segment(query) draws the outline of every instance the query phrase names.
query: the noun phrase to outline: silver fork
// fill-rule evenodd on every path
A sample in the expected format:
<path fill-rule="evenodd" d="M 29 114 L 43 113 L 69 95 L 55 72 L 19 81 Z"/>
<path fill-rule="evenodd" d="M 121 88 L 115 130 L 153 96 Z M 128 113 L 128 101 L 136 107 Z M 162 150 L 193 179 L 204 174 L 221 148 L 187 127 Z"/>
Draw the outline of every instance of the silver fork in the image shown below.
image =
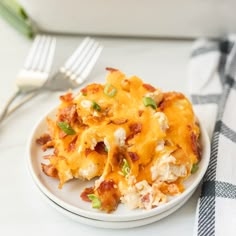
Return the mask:
<path fill-rule="evenodd" d="M 56 91 L 65 90 L 70 88 L 72 89 L 76 88 L 80 85 L 87 79 L 97 60 L 102 51 L 103 47 L 97 42 L 93 39 L 86 37 L 82 42 L 76 50 L 68 60 L 64 64 L 58 71 L 58 72 L 48 79 L 42 86 L 37 89 L 29 90 L 30 94 L 9 111 L 5 117 L 9 115 L 21 106 L 43 91 Z"/>
<path fill-rule="evenodd" d="M 37 88 L 43 85 L 49 76 L 49 73 L 51 68 L 55 50 L 56 44 L 56 39 L 57 38 L 43 35 L 38 35 L 35 39 L 28 54 L 24 64 L 23 68 L 17 76 L 16 81 L 17 89 L 13 95 L 9 98 L 4 107 L 0 115 L 0 121 L 5 117 L 10 107 L 17 98 L 21 95 L 25 94 L 28 90 Z"/>
<path fill-rule="evenodd" d="M 35 39 L 30 50 L 25 62 L 23 68 L 19 73 L 16 79 L 16 84 L 21 91 L 25 91 L 30 90 L 30 89 L 39 87 L 48 79 L 55 51 L 56 43 L 56 38 L 54 37 L 43 35 L 38 35 Z"/>
<path fill-rule="evenodd" d="M 103 46 L 101 45 L 95 40 L 89 37 L 86 37 L 71 56 L 58 71 L 55 75 L 46 81 L 44 85 L 39 90 L 47 90 L 56 91 L 65 90 L 70 88 L 72 89 L 76 88 L 80 85 L 86 80 L 98 59 L 101 52 L 102 52 Z"/>

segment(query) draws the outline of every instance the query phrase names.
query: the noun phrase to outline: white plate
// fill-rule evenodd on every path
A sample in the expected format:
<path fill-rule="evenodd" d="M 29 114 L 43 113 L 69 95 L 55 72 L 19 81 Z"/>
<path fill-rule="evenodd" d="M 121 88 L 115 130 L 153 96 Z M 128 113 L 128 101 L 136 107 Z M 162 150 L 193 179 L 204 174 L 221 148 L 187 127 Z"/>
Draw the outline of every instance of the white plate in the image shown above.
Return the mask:
<path fill-rule="evenodd" d="M 41 194 L 44 200 L 51 206 L 59 212 L 69 218 L 77 222 L 91 226 L 102 228 L 117 229 L 124 229 L 138 227 L 153 223 L 158 221 L 168 216 L 173 213 L 186 203 L 191 196 L 195 192 L 193 191 L 187 196 L 178 204 L 170 209 L 164 212 L 154 216 L 145 218 L 144 219 L 129 221 L 116 221 L 118 222 L 112 221 L 107 221 L 97 220 L 85 217 L 69 211 L 56 203 L 49 198 L 44 193 L 40 191 Z"/>
<path fill-rule="evenodd" d="M 45 118 L 47 116 L 53 117 L 56 111 L 55 108 L 52 112 L 42 117 L 34 129 L 28 143 L 28 149 L 27 162 L 29 169 L 34 181 L 44 194 L 48 196 L 52 200 L 62 207 L 73 213 L 89 218 L 107 221 L 126 221 L 142 219 L 160 214 L 176 206 L 186 198 L 197 186 L 200 182 L 208 166 L 210 154 L 210 144 L 208 136 L 200 121 L 202 152 L 202 159 L 199 165 L 199 170 L 185 181 L 186 190 L 178 196 L 174 197 L 167 203 L 147 211 L 142 209 L 128 210 L 122 203 L 118 206 L 117 210 L 110 214 L 105 213 L 101 211 L 92 208 L 90 203 L 84 202 L 80 197 L 81 192 L 83 191 L 85 187 L 89 187 L 93 185 L 93 181 L 86 181 L 74 180 L 70 181 L 63 186 L 63 189 L 58 189 L 58 180 L 47 176 L 42 172 L 41 168 L 42 156 L 45 155 L 42 151 L 39 145 L 36 144 L 35 140 L 46 132 L 47 128 Z"/>

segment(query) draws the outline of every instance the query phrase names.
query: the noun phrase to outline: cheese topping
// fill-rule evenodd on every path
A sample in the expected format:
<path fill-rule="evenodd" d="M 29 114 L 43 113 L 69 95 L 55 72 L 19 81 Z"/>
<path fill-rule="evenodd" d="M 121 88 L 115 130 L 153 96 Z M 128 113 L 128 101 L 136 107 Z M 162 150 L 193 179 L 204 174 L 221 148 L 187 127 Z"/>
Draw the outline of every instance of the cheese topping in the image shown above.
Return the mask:
<path fill-rule="evenodd" d="M 101 203 L 101 210 L 109 212 L 116 209 L 120 201 L 131 209 L 138 208 L 152 209 L 168 201 L 168 196 L 173 196 L 184 191 L 183 181 L 190 175 L 192 166 L 200 160 L 199 137 L 200 133 L 191 104 L 184 95 L 174 92 L 163 92 L 149 84 L 145 84 L 142 80 L 135 76 L 128 78 L 120 71 L 109 68 L 110 72 L 107 77 L 105 84 L 89 84 L 75 96 L 70 92 L 60 97 L 61 101 L 55 120 L 47 118 L 50 140 L 44 142 L 44 147 L 54 147 L 54 153 L 48 157 L 49 165 L 41 165 L 46 175 L 59 178 L 61 188 L 65 182 L 73 178 L 88 180 L 98 177 L 93 188 L 86 190 L 82 195 L 87 202 L 86 192 L 94 194 Z M 72 132 L 67 133 L 58 126 L 59 121 Z M 40 140 L 42 144 L 43 136 Z"/>

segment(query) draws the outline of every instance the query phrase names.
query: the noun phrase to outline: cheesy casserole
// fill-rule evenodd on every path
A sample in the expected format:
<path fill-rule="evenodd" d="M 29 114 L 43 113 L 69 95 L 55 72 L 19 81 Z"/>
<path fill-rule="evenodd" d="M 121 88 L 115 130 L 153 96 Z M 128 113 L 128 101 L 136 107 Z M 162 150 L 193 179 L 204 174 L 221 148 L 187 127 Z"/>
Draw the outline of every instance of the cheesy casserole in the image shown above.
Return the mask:
<path fill-rule="evenodd" d="M 142 80 L 135 76 L 128 78 L 119 70 L 108 68 L 109 73 L 104 84 L 91 84 L 85 87 L 76 96 L 69 92 L 60 97 L 61 103 L 57 110 L 57 115 L 55 120 L 47 118 L 49 134 L 44 134 L 35 141 L 42 145 L 43 150 L 54 148 L 53 154 L 44 156 L 50 163 L 42 165 L 42 170 L 47 176 L 59 178 L 59 189 L 68 181 L 75 178 L 86 180 L 95 179 L 95 183 L 93 187 L 85 189 L 80 195 L 83 200 L 91 202 L 92 207 L 108 212 L 114 211 L 121 202 L 131 209 L 140 208 L 151 209 L 167 202 L 169 196 L 175 196 L 184 191 L 183 181 L 197 170 L 197 164 L 200 160 L 200 147 L 199 142 L 200 130 L 190 102 L 183 94 L 175 92 L 163 92 L 149 84 L 145 84 Z"/>

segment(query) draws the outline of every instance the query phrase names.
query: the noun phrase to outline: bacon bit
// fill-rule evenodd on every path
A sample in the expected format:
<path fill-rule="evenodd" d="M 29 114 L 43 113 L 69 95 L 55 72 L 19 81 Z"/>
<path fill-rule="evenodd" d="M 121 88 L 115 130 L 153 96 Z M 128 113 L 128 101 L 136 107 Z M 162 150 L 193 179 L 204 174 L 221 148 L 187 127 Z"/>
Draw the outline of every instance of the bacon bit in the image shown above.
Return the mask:
<path fill-rule="evenodd" d="M 47 155 L 46 155 L 42 157 L 46 160 L 49 160 L 55 157 L 55 155 L 49 155 L 51 154 Z"/>
<path fill-rule="evenodd" d="M 41 147 L 43 151 L 45 151 L 49 148 L 52 148 L 54 145 L 54 143 L 51 138 L 49 134 L 43 134 L 40 138 L 36 139 L 36 143 L 40 145 L 42 145 L 42 147 Z"/>
<path fill-rule="evenodd" d="M 140 159 L 139 158 L 139 157 L 137 153 L 133 152 L 128 152 L 129 155 L 132 161 L 134 162 Z"/>
<path fill-rule="evenodd" d="M 137 134 L 141 132 L 142 128 L 142 124 L 140 123 L 134 123 L 129 126 L 129 127 L 132 133 Z"/>
<path fill-rule="evenodd" d="M 130 140 L 131 139 L 137 134 L 141 132 L 142 128 L 142 124 L 140 123 L 134 123 L 129 126 L 131 133 L 127 138 L 126 140 Z"/>
<path fill-rule="evenodd" d="M 174 92 L 168 92 L 166 93 L 162 93 L 163 96 L 160 102 L 159 101 L 159 105 L 158 108 L 162 111 L 171 104 L 172 104 L 173 101 L 177 101 L 183 99 L 185 99 L 184 95 L 180 93 Z"/>
<path fill-rule="evenodd" d="M 143 110 L 139 110 L 138 113 L 139 117 L 141 117 L 144 111 Z"/>
<path fill-rule="evenodd" d="M 149 91 L 152 92 L 156 91 L 156 88 L 149 84 L 143 84 L 142 86 Z"/>
<path fill-rule="evenodd" d="M 97 192 L 101 201 L 102 205 L 101 204 L 101 209 L 109 213 L 115 210 L 117 207 L 119 203 L 120 199 L 120 193 L 113 180 L 104 180 L 99 186 L 97 189 Z"/>
<path fill-rule="evenodd" d="M 52 140 L 50 136 L 51 135 L 44 133 L 46 134 L 44 134 L 40 137 L 37 139 L 36 138 L 36 143 L 40 145 L 43 145 Z"/>
<path fill-rule="evenodd" d="M 99 84 L 93 83 L 94 84 L 90 84 L 88 85 L 84 88 L 80 90 L 81 93 L 86 95 L 91 94 L 93 94 L 98 93 L 98 92 L 103 90 L 103 86 Z"/>
<path fill-rule="evenodd" d="M 120 166 L 122 164 L 124 157 L 124 156 L 120 151 L 118 148 L 114 153 L 113 156 L 112 160 L 115 167 L 116 166 Z"/>
<path fill-rule="evenodd" d="M 62 102 L 67 102 L 68 103 L 73 101 L 73 95 L 70 91 L 69 93 L 67 93 L 64 95 L 62 95 L 59 97 Z"/>
<path fill-rule="evenodd" d="M 91 148 L 86 148 L 85 151 L 85 155 L 86 157 L 94 150 L 89 149 Z"/>
<path fill-rule="evenodd" d="M 73 141 L 69 143 L 68 148 L 67 150 L 69 151 L 67 152 L 74 151 L 76 147 L 77 136 Z"/>
<path fill-rule="evenodd" d="M 114 182 L 113 180 L 105 180 L 103 181 L 102 181 L 98 188 L 98 192 L 102 192 L 112 190 L 110 189 L 114 188 L 115 183 Z"/>
<path fill-rule="evenodd" d="M 166 103 L 164 99 L 159 103 L 159 107 L 160 111 L 163 111 L 165 109 L 166 105 Z"/>
<path fill-rule="evenodd" d="M 53 148 L 54 146 L 54 141 L 48 141 L 47 143 L 42 146 L 42 150 L 45 151 L 49 148 Z"/>
<path fill-rule="evenodd" d="M 59 131 L 59 138 L 62 139 L 68 135 L 64 132 L 65 131 L 60 130 Z"/>
<path fill-rule="evenodd" d="M 128 122 L 128 119 L 122 118 L 114 120 L 111 120 L 110 124 L 111 123 L 118 125 L 124 124 Z"/>
<path fill-rule="evenodd" d="M 76 106 L 75 104 L 68 107 L 63 108 L 65 109 L 60 110 L 59 115 L 59 121 L 63 122 L 67 122 L 70 123 L 75 121 L 78 118 Z"/>
<path fill-rule="evenodd" d="M 189 137 L 191 137 L 191 141 L 192 149 L 195 155 L 196 155 L 199 161 L 201 158 L 201 148 L 199 142 L 199 141 L 194 133 L 195 132 L 191 132 L 191 136 Z"/>
<path fill-rule="evenodd" d="M 88 187 L 90 188 L 85 188 L 83 192 L 82 192 L 80 196 L 82 200 L 87 201 L 85 202 L 90 202 L 92 201 L 88 198 L 88 194 L 93 194 L 94 192 L 94 187 Z"/>
<path fill-rule="evenodd" d="M 87 87 L 84 88 L 79 91 L 83 94 L 86 94 L 87 96 Z"/>
<path fill-rule="evenodd" d="M 108 67 L 105 68 L 107 71 L 114 72 L 119 70 L 114 68 Z"/>
<path fill-rule="evenodd" d="M 46 175 L 54 178 L 58 178 L 58 172 L 56 168 L 50 164 L 48 165 L 41 163 L 42 170 Z"/>
<path fill-rule="evenodd" d="M 163 97 L 158 106 L 158 109 L 159 107 L 160 111 L 162 111 L 168 106 L 169 100 L 168 102 L 169 98 L 168 96 L 170 95 L 167 93 L 163 93 Z"/>
<path fill-rule="evenodd" d="M 95 147 L 95 151 L 100 154 L 107 154 L 107 152 L 105 150 L 105 146 L 104 142 L 98 142 Z"/>
<path fill-rule="evenodd" d="M 168 146 L 174 146 L 173 142 L 171 142 L 171 141 L 167 139 L 166 141 L 165 139 L 165 145 Z"/>
<path fill-rule="evenodd" d="M 150 202 L 150 193 L 148 193 L 144 195 L 141 199 L 142 202 L 146 202 L 146 203 Z"/>

